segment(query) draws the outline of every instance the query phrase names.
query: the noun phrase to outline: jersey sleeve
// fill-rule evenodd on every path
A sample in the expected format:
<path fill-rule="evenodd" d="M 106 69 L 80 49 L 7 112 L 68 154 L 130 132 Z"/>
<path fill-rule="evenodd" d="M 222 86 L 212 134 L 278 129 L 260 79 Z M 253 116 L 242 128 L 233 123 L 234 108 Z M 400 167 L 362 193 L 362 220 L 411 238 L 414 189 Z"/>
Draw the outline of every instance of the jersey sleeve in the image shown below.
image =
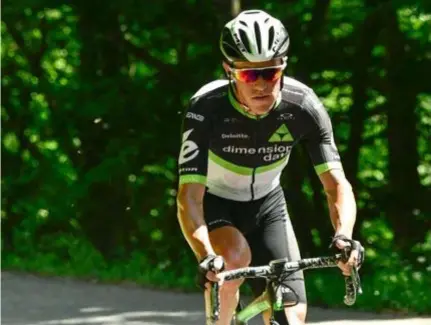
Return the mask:
<path fill-rule="evenodd" d="M 303 106 L 311 124 L 308 133 L 305 137 L 306 147 L 310 156 L 316 172 L 319 175 L 327 171 L 334 169 L 343 169 L 339 153 L 334 140 L 332 125 L 329 115 L 322 103 L 310 88 L 304 99 Z"/>
<path fill-rule="evenodd" d="M 184 115 L 182 126 L 182 142 L 178 160 L 179 184 L 190 183 L 200 183 L 206 185 L 207 173 L 209 141 L 209 137 L 211 125 L 209 116 L 205 112 L 201 101 L 194 99 L 192 99 L 188 108 Z"/>

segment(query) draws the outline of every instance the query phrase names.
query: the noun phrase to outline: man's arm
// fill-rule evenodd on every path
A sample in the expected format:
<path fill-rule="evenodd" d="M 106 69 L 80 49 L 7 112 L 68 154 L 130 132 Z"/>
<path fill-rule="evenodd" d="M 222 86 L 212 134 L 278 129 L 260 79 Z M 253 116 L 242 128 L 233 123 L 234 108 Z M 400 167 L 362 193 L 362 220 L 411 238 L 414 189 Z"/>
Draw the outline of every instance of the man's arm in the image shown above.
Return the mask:
<path fill-rule="evenodd" d="M 310 130 L 306 137 L 306 144 L 315 169 L 324 187 L 327 198 L 330 214 L 331 221 L 335 230 L 334 243 L 338 249 L 342 249 L 354 243 L 355 249 L 351 251 L 347 264 L 340 261 L 339 266 L 345 276 L 351 274 L 351 266 L 360 264 L 363 259 L 361 247 L 359 242 L 353 241 L 349 242 L 352 238 L 352 234 L 356 218 L 356 204 L 352 189 L 350 184 L 345 177 L 340 158 L 334 139 L 330 118 L 322 104 L 314 93 L 310 91 L 304 101 L 303 106 L 310 122 Z"/>
<path fill-rule="evenodd" d="M 337 169 L 333 169 L 320 174 L 319 176 L 324 188 L 327 198 L 331 221 L 335 231 L 335 235 L 343 235 L 350 239 L 352 238 L 352 234 L 356 218 L 356 203 L 352 188 L 345 176 L 342 170 Z"/>
<path fill-rule="evenodd" d="M 323 105 L 311 89 L 304 98 L 303 107 L 309 122 L 309 131 L 305 138 L 306 142 L 306 146 L 313 163 L 315 169 L 323 185 L 327 198 L 331 221 L 335 231 L 335 235 L 344 235 L 351 239 L 356 217 L 356 204 L 352 188 L 345 176 L 342 165 L 339 153 L 334 139 L 332 125 L 329 115 Z"/>
<path fill-rule="evenodd" d="M 208 255 L 216 255 L 211 245 L 207 228 L 203 214 L 203 201 L 205 190 L 205 185 L 197 183 L 180 184 L 177 197 L 178 215 L 178 219 L 184 236 L 198 259 L 198 261 Z"/>
<path fill-rule="evenodd" d="M 200 260 L 208 255 L 215 255 L 210 243 L 208 232 L 204 218 L 203 206 L 203 202 L 207 178 L 208 153 L 211 129 L 211 116 L 208 112 L 208 107 L 197 98 L 192 98 L 188 110 L 184 116 L 182 128 L 182 142 L 178 160 L 179 181 L 179 185 L 177 197 L 178 219 L 184 236 L 198 259 Z"/>

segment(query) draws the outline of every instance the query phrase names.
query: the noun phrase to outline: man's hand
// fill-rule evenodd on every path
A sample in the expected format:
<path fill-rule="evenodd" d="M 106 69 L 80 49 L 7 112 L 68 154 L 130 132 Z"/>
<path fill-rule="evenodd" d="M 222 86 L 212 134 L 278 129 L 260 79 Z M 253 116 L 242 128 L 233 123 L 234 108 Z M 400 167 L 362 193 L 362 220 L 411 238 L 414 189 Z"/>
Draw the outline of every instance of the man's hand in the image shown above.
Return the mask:
<path fill-rule="evenodd" d="M 335 247 L 343 253 L 347 253 L 347 262 L 342 261 L 338 262 L 338 266 L 342 271 L 343 275 L 350 276 L 352 267 L 355 266 L 359 269 L 364 261 L 364 249 L 360 242 L 350 239 L 343 235 L 335 235 L 332 242 L 331 247 Z"/>
<path fill-rule="evenodd" d="M 205 284 L 208 283 L 208 280 L 212 282 L 219 282 L 221 285 L 222 280 L 217 277 L 216 273 L 224 270 L 225 264 L 223 257 L 218 255 L 208 255 L 200 261 L 199 266 L 199 278 L 198 282 L 201 287 L 205 287 Z"/>

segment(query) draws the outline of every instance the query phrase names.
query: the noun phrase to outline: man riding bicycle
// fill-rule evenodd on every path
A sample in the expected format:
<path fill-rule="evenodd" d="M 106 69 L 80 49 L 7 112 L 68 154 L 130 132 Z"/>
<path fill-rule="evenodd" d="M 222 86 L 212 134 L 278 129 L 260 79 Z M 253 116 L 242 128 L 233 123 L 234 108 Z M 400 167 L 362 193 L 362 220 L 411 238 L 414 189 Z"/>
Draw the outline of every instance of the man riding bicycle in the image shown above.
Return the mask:
<path fill-rule="evenodd" d="M 263 265 L 274 259 L 287 258 L 292 261 L 300 259 L 299 249 L 288 213 L 283 190 L 280 185 L 280 174 L 286 165 L 293 146 L 302 141 L 306 147 L 326 193 L 331 219 L 335 232 L 332 244 L 340 250 L 348 246 L 354 245 L 348 262 L 338 264 L 344 275 L 350 274 L 351 266 L 359 264 L 361 247 L 358 242 L 351 239 L 356 216 L 356 205 L 351 186 L 345 177 L 337 148 L 334 141 L 331 121 L 325 109 L 313 90 L 292 78 L 283 77 L 289 44 L 289 35 L 280 21 L 260 10 L 247 10 L 226 24 L 221 33 L 220 43 L 226 80 L 216 80 L 205 85 L 193 95 L 183 121 L 182 143 L 179 160 L 178 216 L 182 231 L 198 260 L 206 281 L 219 281 L 210 266 L 214 261 L 223 262 L 226 271 L 251 265 Z M 285 312 L 276 314 L 276 320 L 281 324 L 304 324 L 306 315 L 306 299 L 303 275 L 300 271 L 284 283 L 298 294 L 299 304 L 290 303 L 294 298 L 286 290 L 285 301 Z M 230 281 L 222 285 L 220 292 L 221 310 L 218 324 L 229 325 L 238 302 L 238 292 L 241 282 Z M 265 280 L 249 280 L 253 293 L 258 297 L 265 289 Z M 269 317 L 267 312 L 264 316 L 265 324 L 269 324 Z"/>

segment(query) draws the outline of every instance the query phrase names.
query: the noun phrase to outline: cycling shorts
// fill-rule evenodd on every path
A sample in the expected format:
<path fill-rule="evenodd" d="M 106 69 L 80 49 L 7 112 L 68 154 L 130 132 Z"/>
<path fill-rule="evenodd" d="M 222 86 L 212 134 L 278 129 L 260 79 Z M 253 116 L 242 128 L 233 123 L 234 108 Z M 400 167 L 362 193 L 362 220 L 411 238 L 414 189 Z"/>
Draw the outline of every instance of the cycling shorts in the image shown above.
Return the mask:
<path fill-rule="evenodd" d="M 286 202 L 282 188 L 278 186 L 266 196 L 258 200 L 245 202 L 229 200 L 205 192 L 204 201 L 204 215 L 209 231 L 225 226 L 231 226 L 236 228 L 243 234 L 247 241 L 251 250 L 252 256 L 251 266 L 256 266 L 268 264 L 271 260 L 283 258 L 287 258 L 290 260 L 296 260 L 300 259 L 300 254 L 298 245 L 290 219 L 287 210 Z M 298 294 L 300 302 L 306 303 L 306 296 L 303 273 L 300 271 L 291 275 L 284 283 L 289 286 Z M 265 290 L 266 284 L 265 279 L 248 279 L 247 282 L 251 287 L 254 295 L 258 296 Z"/>

